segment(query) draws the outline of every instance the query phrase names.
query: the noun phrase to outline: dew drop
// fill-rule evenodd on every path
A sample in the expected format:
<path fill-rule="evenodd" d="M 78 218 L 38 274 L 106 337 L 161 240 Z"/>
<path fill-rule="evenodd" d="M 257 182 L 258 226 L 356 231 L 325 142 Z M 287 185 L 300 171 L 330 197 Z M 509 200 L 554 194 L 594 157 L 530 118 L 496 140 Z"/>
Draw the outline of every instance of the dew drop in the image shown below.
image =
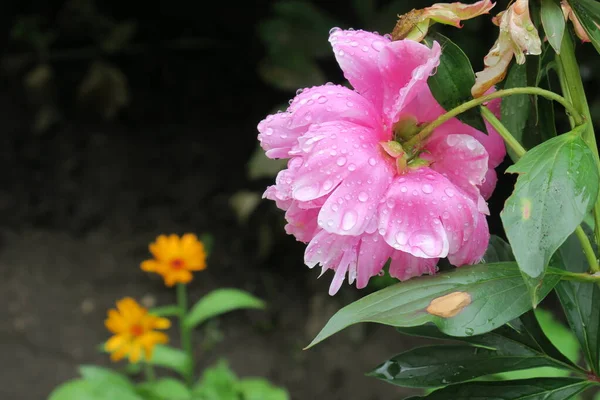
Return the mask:
<path fill-rule="evenodd" d="M 422 187 L 422 191 L 427 194 L 429 194 L 433 192 L 433 188 L 432 185 L 428 184 L 424 184 Z"/>
<path fill-rule="evenodd" d="M 360 192 L 358 196 L 359 201 L 364 202 L 366 202 L 367 201 L 369 197 L 367 193 L 365 192 Z"/>
<path fill-rule="evenodd" d="M 356 225 L 358 217 L 357 212 L 352 210 L 345 213 L 342 220 L 342 229 L 346 231 L 350 230 Z"/>
<path fill-rule="evenodd" d="M 374 166 L 378 163 L 377 162 L 375 158 L 371 157 L 368 161 L 369 165 Z"/>
<path fill-rule="evenodd" d="M 338 27 L 334 27 L 330 29 L 329 34 L 331 35 L 335 33 L 340 32 L 342 29 Z"/>
<path fill-rule="evenodd" d="M 344 157 L 339 157 L 336 162 L 338 166 L 342 166 L 345 165 L 346 161 L 346 158 Z"/>
<path fill-rule="evenodd" d="M 408 190 L 406 186 L 402 186 L 400 190 L 402 191 L 400 192 L 406 193 Z"/>
<path fill-rule="evenodd" d="M 355 171 L 356 169 L 356 165 L 354 164 L 349 164 L 348 166 L 348 170 L 351 171 Z"/>
<path fill-rule="evenodd" d="M 446 188 L 444 191 L 448 197 L 453 197 L 455 193 L 454 192 L 451 188 Z"/>
<path fill-rule="evenodd" d="M 386 44 L 382 41 L 380 40 L 374 40 L 371 45 L 373 49 L 377 51 L 381 51 L 385 45 Z"/>
<path fill-rule="evenodd" d="M 320 96 L 317 100 L 317 101 L 319 104 L 323 104 L 327 102 L 328 100 L 326 96 Z"/>
<path fill-rule="evenodd" d="M 329 180 L 326 180 L 323 184 L 323 188 L 325 191 L 329 191 L 333 186 L 333 182 Z"/>

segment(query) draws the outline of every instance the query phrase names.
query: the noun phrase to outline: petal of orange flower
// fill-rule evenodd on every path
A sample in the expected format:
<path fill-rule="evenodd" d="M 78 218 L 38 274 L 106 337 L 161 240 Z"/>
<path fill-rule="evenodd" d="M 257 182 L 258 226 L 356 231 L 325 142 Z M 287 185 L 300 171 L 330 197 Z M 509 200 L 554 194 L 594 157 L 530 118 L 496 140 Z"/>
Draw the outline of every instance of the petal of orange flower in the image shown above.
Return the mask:
<path fill-rule="evenodd" d="M 123 334 L 118 334 L 120 335 L 115 335 L 110 338 L 105 344 L 105 349 L 109 352 L 113 352 L 117 350 L 122 346 L 127 343 L 127 336 Z"/>
<path fill-rule="evenodd" d="M 142 262 L 140 266 L 143 271 L 150 272 L 157 272 L 160 268 L 161 270 L 161 263 L 155 260 L 146 260 Z"/>
<path fill-rule="evenodd" d="M 127 331 L 128 327 L 128 324 L 124 317 L 114 309 L 108 310 L 108 317 L 105 321 L 105 327 L 110 331 L 117 334 Z"/>
<path fill-rule="evenodd" d="M 119 361 L 125 357 L 129 352 L 131 348 L 131 344 L 128 342 L 126 342 L 117 350 L 112 353 L 110 357 L 112 361 L 116 362 Z"/>
<path fill-rule="evenodd" d="M 142 354 L 142 347 L 141 343 L 137 340 L 131 344 L 131 348 L 129 352 L 129 359 L 131 363 L 137 363 L 140 361 Z"/>

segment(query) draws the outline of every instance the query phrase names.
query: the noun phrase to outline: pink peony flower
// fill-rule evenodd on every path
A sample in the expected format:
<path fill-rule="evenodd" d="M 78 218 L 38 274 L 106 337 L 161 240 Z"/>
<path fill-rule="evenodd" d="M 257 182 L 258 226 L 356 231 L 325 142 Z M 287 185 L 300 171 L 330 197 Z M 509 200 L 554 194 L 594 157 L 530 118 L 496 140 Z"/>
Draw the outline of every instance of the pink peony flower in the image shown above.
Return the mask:
<path fill-rule="evenodd" d="M 496 178 L 494 169 L 505 156 L 504 144 L 499 135 L 488 125 L 489 136 L 454 119 L 439 127 L 426 141 L 413 149 L 401 147 L 418 129 L 419 125 L 437 119 L 445 110 L 434 100 L 426 81 L 438 65 L 441 49 L 437 43 L 431 48 L 410 40 L 391 41 L 389 37 L 363 31 L 346 31 L 336 28 L 331 31 L 330 39 L 337 61 L 355 90 L 329 84 L 299 91 L 286 112 L 270 115 L 258 125 L 258 139 L 270 158 L 289 158 L 288 168 L 279 173 L 275 184 L 266 190 L 264 197 L 274 200 L 279 208 L 286 210 L 286 231 L 307 244 L 305 263 L 310 267 L 321 264 L 324 272 L 330 268 L 336 272 L 329 290 L 332 295 L 338 291 L 346 275 L 351 285 L 355 280 L 358 288 L 364 288 L 371 277 L 377 275 L 390 258 L 390 275 L 402 280 L 426 273 L 434 274 L 439 258 L 447 257 L 456 266 L 478 262 L 486 250 L 489 234 L 485 215 L 488 211 L 486 200 L 494 189 Z M 497 111 L 499 103 L 489 105 Z"/>

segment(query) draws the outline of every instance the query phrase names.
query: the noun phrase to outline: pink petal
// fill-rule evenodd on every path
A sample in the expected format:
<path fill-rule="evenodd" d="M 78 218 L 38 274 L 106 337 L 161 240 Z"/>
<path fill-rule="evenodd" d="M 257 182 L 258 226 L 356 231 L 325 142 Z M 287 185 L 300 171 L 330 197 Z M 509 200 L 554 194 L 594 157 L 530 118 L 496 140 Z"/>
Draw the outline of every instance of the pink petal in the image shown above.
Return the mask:
<path fill-rule="evenodd" d="M 333 121 L 346 121 L 372 128 L 374 130 L 381 130 L 381 122 L 377 112 L 374 108 L 371 102 L 356 92 L 343 86 L 329 84 L 303 90 L 292 101 L 287 111 L 290 115 L 291 119 L 290 127 L 294 128 L 303 127 L 308 128 L 308 125 L 315 123 L 321 123 Z"/>
<path fill-rule="evenodd" d="M 360 289 L 366 287 L 370 278 L 377 275 L 382 269 L 389 258 L 393 250 L 383 239 L 378 233 L 368 235 L 366 234 L 361 236 L 361 241 L 359 251 L 357 269 L 357 288 Z"/>
<path fill-rule="evenodd" d="M 431 168 L 443 175 L 454 184 L 466 192 L 476 202 L 478 201 L 480 194 L 478 186 L 482 184 L 488 170 L 488 155 L 483 145 L 470 135 L 460 134 L 451 134 L 443 136 L 434 134 L 427 142 L 424 148 L 427 151 L 420 156 L 423 158 L 432 161 Z"/>
<path fill-rule="evenodd" d="M 342 121 L 311 125 L 309 132 L 299 139 L 299 154 L 303 155 L 303 163 L 296 173 L 292 186 L 292 198 L 304 202 L 317 199 L 330 193 L 348 176 L 368 162 L 372 149 L 377 146 L 377 142 L 373 141 L 372 132 L 369 128 Z"/>
<path fill-rule="evenodd" d="M 489 199 L 494 191 L 498 179 L 496 172 L 493 168 L 489 168 L 487 172 L 483 182 L 480 188 L 480 192 L 484 199 Z"/>
<path fill-rule="evenodd" d="M 418 257 L 427 258 L 441 258 L 457 251 L 463 245 L 463 238 L 470 236 L 469 232 L 473 230 L 474 221 L 478 214 L 476 204 L 464 193 L 447 179 L 438 173 L 428 168 L 415 169 L 394 180 L 379 208 L 379 232 L 390 246 Z"/>
<path fill-rule="evenodd" d="M 309 243 L 305 252 L 305 264 L 312 268 L 317 264 L 321 264 L 324 271 L 328 269 L 335 269 L 335 274 L 330 287 L 329 294 L 334 295 L 340 288 L 349 269 L 356 273 L 356 265 L 358 257 L 358 246 L 360 241 L 360 237 L 342 236 L 331 234 L 325 231 L 320 231 Z"/>
<path fill-rule="evenodd" d="M 402 281 L 425 274 L 434 275 L 437 270 L 436 266 L 439 260 L 438 258 L 422 258 L 416 257 L 411 254 L 397 250 L 392 252 L 391 259 L 392 259 L 389 270 L 391 276 Z"/>
<path fill-rule="evenodd" d="M 383 81 L 377 64 L 380 52 L 390 43 L 390 39 L 373 33 L 360 30 L 356 31 L 334 29 L 330 35 L 329 40 L 332 46 L 336 59 L 346 78 L 359 93 L 373 103 L 378 111 L 380 110 L 383 103 Z"/>
<path fill-rule="evenodd" d="M 460 266 L 470 264 L 474 264 L 480 262 L 488 246 L 490 236 L 487 221 L 485 215 L 479 213 L 474 231 L 470 232 L 469 236 L 463 239 L 463 245 L 455 252 L 448 255 L 448 259 L 450 263 L 456 266 Z"/>
<path fill-rule="evenodd" d="M 296 171 L 299 169 L 303 162 L 301 158 L 297 157 L 288 160 L 288 168 L 279 172 L 276 178 L 276 184 L 268 187 L 262 197 L 275 201 L 278 207 L 283 210 L 287 210 L 291 204 L 292 198 L 292 183 L 295 178 Z"/>
<path fill-rule="evenodd" d="M 436 41 L 431 49 L 424 45 L 411 40 L 401 40 L 390 43 L 383 49 L 379 58 L 379 66 L 384 84 L 384 92 L 383 111 L 391 124 L 398 121 L 403 109 L 421 92 L 428 89 L 427 80 L 439 64 L 441 48 Z"/>
<path fill-rule="evenodd" d="M 380 159 L 379 148 L 375 147 L 361 152 L 357 151 L 352 161 L 362 166 L 348 175 L 329 197 L 323 206 L 319 214 L 319 225 L 329 232 L 341 235 L 361 235 L 371 224 L 372 228 L 371 233 L 376 230 L 377 225 L 371 223 L 376 213 L 381 198 L 387 190 L 392 181 L 395 171 L 394 167 L 384 160 Z M 357 155 L 363 158 L 359 162 Z"/>
<path fill-rule="evenodd" d="M 305 209 L 298 207 L 298 202 L 293 201 L 290 206 L 285 215 L 286 220 L 288 223 L 285 227 L 286 233 L 294 236 L 299 241 L 307 243 L 313 239 L 317 232 L 318 227 L 317 224 L 317 216 L 319 212 L 319 208 Z"/>
<path fill-rule="evenodd" d="M 280 112 L 276 114 L 270 115 L 260 122 L 257 127 L 259 132 L 258 138 L 262 147 L 266 152 L 267 157 L 272 158 L 288 158 L 291 150 L 297 145 L 297 141 L 300 136 L 305 133 L 305 129 L 299 128 L 293 129 L 291 126 L 291 119 L 289 113 Z"/>

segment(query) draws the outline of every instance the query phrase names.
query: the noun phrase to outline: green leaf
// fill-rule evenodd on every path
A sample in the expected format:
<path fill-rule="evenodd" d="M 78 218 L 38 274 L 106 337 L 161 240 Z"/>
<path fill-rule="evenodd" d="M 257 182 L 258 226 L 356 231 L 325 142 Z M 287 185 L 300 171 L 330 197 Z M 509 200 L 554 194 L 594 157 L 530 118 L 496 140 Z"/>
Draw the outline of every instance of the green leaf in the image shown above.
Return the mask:
<path fill-rule="evenodd" d="M 93 365 L 82 365 L 78 367 L 80 375 L 87 380 L 102 380 L 114 385 L 129 387 L 133 388 L 133 385 L 129 379 L 125 376 L 117 372 L 110 369 Z"/>
<path fill-rule="evenodd" d="M 428 85 L 434 97 L 443 108 L 448 111 L 472 99 L 471 89 L 475 83 L 475 74 L 468 58 L 464 52 L 454 43 L 446 37 L 438 33 L 431 33 L 423 40 L 430 48 L 435 40 L 440 44 L 443 50 L 440 59 L 440 64 L 437 69 L 437 72 L 428 79 Z M 458 119 L 480 131 L 487 133 L 486 127 L 482 117 L 477 108 L 474 108 L 457 116 Z"/>
<path fill-rule="evenodd" d="M 259 378 L 248 378 L 240 381 L 237 385 L 237 390 L 242 396 L 242 400 L 289 400 L 290 398 L 286 390 L 275 386 L 265 379 Z"/>
<path fill-rule="evenodd" d="M 336 313 L 308 347 L 311 347 L 347 327 L 360 322 L 373 322 L 398 327 L 416 326 L 431 322 L 438 326 L 441 331 L 452 336 L 470 336 L 488 332 L 519 316 L 532 307 L 527 295 L 527 288 L 521 276 L 517 265 L 513 262 L 482 264 L 462 267 L 449 272 L 416 278 L 389 287 L 369 295 L 345 307 Z M 540 300 L 558 283 L 559 276 L 549 275 L 542 285 Z M 457 302 L 447 301 L 450 294 L 454 294 L 454 300 L 464 300 Z"/>
<path fill-rule="evenodd" d="M 495 235 L 491 235 L 488 246 L 483 258 L 483 263 L 493 263 L 511 261 L 515 261 L 513 253 L 511 248 L 509 244 L 501 238 Z"/>
<path fill-rule="evenodd" d="M 226 361 L 220 360 L 217 364 L 204 370 L 201 380 L 193 387 L 194 400 L 240 400 L 236 387 L 238 380 L 236 376 L 230 369 Z"/>
<path fill-rule="evenodd" d="M 598 173 L 591 151 L 579 136 L 569 133 L 547 141 L 527 152 L 523 158 L 506 170 L 510 173 L 519 173 L 514 193 L 507 200 L 501 217 L 506 233 L 517 261 L 532 295 L 532 302 L 537 305 L 538 299 L 537 294 L 541 286 L 545 271 L 551 256 L 581 222 L 594 203 L 598 192 Z"/>
<path fill-rule="evenodd" d="M 474 382 L 458 385 L 449 386 L 422 397 L 413 397 L 405 400 L 417 400 L 421 399 L 434 400 L 547 400 L 567 400 L 580 393 L 591 386 L 590 382 L 584 380 L 573 378 L 540 378 L 534 379 L 509 381 L 489 382 Z"/>
<path fill-rule="evenodd" d="M 179 349 L 164 345 L 155 345 L 150 363 L 150 364 L 167 368 L 177 372 L 183 375 L 187 374 L 191 367 L 192 361 L 185 352 Z"/>
<path fill-rule="evenodd" d="M 204 233 L 200 235 L 199 239 L 202 243 L 204 247 L 207 259 L 211 254 L 213 250 L 214 244 L 214 238 L 212 234 L 208 233 Z"/>
<path fill-rule="evenodd" d="M 501 103 L 501 121 L 516 140 L 523 144 L 523 134 L 529 117 L 531 105 L 531 100 L 529 95 L 513 95 L 503 99 Z M 510 68 L 504 85 L 504 89 L 509 89 L 519 87 L 524 87 L 528 86 L 527 67 L 529 61 L 521 66 L 515 62 Z M 508 152 L 513 161 L 519 160 L 515 153 L 509 147 Z"/>
<path fill-rule="evenodd" d="M 555 288 L 570 326 L 577 337 L 583 351 L 586 360 L 591 369 L 597 374 L 600 372 L 600 286 L 596 284 L 567 281 L 562 281 Z M 587 262 L 581 250 L 579 240 L 572 234 L 560 248 L 556 261 L 560 261 L 566 269 L 572 272 L 586 272 L 588 268 Z"/>
<path fill-rule="evenodd" d="M 146 397 L 149 397 L 153 400 L 191 400 L 192 394 L 185 384 L 178 380 L 173 378 L 162 378 L 155 381 L 144 382 L 138 386 L 138 391 Z"/>
<path fill-rule="evenodd" d="M 369 375 L 398 386 L 432 388 L 469 381 L 479 377 L 506 371 L 512 371 L 537 367 L 561 367 L 549 357 L 532 352 L 522 354 L 467 345 L 436 345 L 416 348 L 395 356 L 372 371 Z"/>
<path fill-rule="evenodd" d="M 162 306 L 149 309 L 149 313 L 156 316 L 161 317 L 168 317 L 177 316 L 180 314 L 180 310 L 179 306 L 175 305 L 168 305 L 166 306 Z"/>
<path fill-rule="evenodd" d="M 236 289 L 218 289 L 203 297 L 195 304 L 186 317 L 184 322 L 187 327 L 195 327 L 209 319 L 231 311 L 242 309 L 265 309 L 265 303 L 261 300 L 244 291 Z"/>
<path fill-rule="evenodd" d="M 144 400 L 139 396 L 131 389 L 118 385 L 113 385 L 109 382 L 101 380 L 95 380 L 77 379 L 66 382 L 55 389 L 50 395 L 48 400 L 113 400 L 117 399 L 122 400 Z"/>
<path fill-rule="evenodd" d="M 557 0 L 541 0 L 541 16 L 544 29 L 548 41 L 558 55 L 560 53 L 560 49 L 566 25 L 563 12 L 559 3 Z"/>
<path fill-rule="evenodd" d="M 600 22 L 600 3 L 593 0 L 568 0 L 568 2 L 579 21 L 588 35 L 592 43 L 598 52 L 600 53 L 600 29 L 598 25 Z"/>

